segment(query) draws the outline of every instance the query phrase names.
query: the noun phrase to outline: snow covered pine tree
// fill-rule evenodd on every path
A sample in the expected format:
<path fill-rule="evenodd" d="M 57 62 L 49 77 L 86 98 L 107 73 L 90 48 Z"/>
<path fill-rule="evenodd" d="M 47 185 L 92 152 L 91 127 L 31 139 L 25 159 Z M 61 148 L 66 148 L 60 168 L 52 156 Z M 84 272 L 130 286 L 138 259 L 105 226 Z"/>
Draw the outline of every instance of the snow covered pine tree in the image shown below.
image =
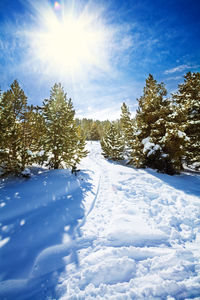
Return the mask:
<path fill-rule="evenodd" d="M 168 93 L 163 83 L 158 83 L 151 74 L 146 80 L 146 84 L 143 95 L 139 100 L 139 107 L 137 111 L 136 118 L 137 132 L 135 135 L 136 140 L 135 145 L 135 152 L 136 154 L 134 159 L 136 166 L 150 167 L 169 174 L 179 173 L 182 167 L 183 145 L 186 139 L 186 136 L 179 125 L 173 119 L 173 107 L 171 101 L 163 97 Z"/>
<path fill-rule="evenodd" d="M 124 143 L 122 135 L 118 129 L 117 129 L 115 124 L 113 123 L 111 123 L 110 128 L 105 132 L 104 136 L 101 141 L 101 146 L 103 151 L 102 153 L 104 156 L 106 158 L 118 161 L 123 159 L 124 147 Z"/>
<path fill-rule="evenodd" d="M 134 141 L 133 138 L 134 134 L 134 130 L 133 121 L 131 118 L 131 114 L 128 107 L 124 102 L 121 107 L 121 111 L 120 122 L 121 127 L 124 140 L 125 149 L 124 152 L 125 158 L 129 159 L 128 160 L 128 164 L 131 164 L 132 162 L 132 155 L 134 144 L 133 146 Z"/>
<path fill-rule="evenodd" d="M 188 138 L 187 142 L 185 144 L 185 157 L 187 165 L 191 164 L 198 169 L 200 168 L 200 72 L 194 73 L 188 72 L 184 77 L 184 83 L 179 85 L 178 92 L 173 94 L 173 99 L 178 112 L 179 117 L 178 122 L 183 128 Z"/>

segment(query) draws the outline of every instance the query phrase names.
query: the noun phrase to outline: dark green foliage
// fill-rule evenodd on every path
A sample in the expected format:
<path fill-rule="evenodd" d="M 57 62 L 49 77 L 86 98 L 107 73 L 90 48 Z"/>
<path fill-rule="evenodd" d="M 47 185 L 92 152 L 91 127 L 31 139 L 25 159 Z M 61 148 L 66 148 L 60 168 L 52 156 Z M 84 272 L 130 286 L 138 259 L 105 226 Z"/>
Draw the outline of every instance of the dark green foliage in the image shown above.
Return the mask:
<path fill-rule="evenodd" d="M 118 161 L 123 159 L 124 147 L 124 141 L 121 133 L 118 128 L 117 130 L 116 124 L 112 123 L 107 131 L 101 141 L 101 146 L 103 151 L 102 153 L 104 156 L 106 158 Z"/>
<path fill-rule="evenodd" d="M 130 152 L 131 147 L 132 149 L 133 131 L 133 122 L 131 119 L 131 115 L 129 109 L 125 103 L 124 102 L 121 108 L 121 112 L 120 123 L 124 138 L 124 140 L 127 150 L 127 152 Z"/>
<path fill-rule="evenodd" d="M 125 103 L 123 103 L 121 109 L 121 116 L 120 120 L 122 129 L 124 133 L 125 139 L 127 140 L 131 140 L 133 135 L 133 123 L 131 119 L 131 114 L 128 107 Z"/>
<path fill-rule="evenodd" d="M 184 83 L 179 85 L 178 93 L 173 94 L 173 99 L 177 109 L 179 117 L 180 118 L 176 121 L 183 127 L 188 139 L 185 145 L 185 157 L 187 164 L 197 163 L 200 167 L 200 72 L 194 73 L 188 72 L 184 77 Z"/>
<path fill-rule="evenodd" d="M 121 116 L 120 121 L 121 129 L 123 134 L 125 149 L 125 155 L 128 160 L 128 164 L 132 164 L 133 162 L 133 156 L 135 156 L 135 154 L 134 150 L 136 145 L 135 144 L 135 140 L 134 136 L 135 130 L 135 120 L 131 119 L 131 114 L 128 107 L 124 102 L 121 108 Z"/>
<path fill-rule="evenodd" d="M 26 141 L 28 137 L 28 133 L 26 129 L 27 121 L 26 115 L 27 107 L 27 98 L 23 91 L 20 87 L 16 79 L 11 85 L 11 88 L 3 94 L 1 101 L 0 114 L 0 130 L 1 134 L 0 143 L 0 163 L 5 173 L 18 173 L 24 169 L 29 160 L 31 156 L 28 152 L 27 144 Z"/>

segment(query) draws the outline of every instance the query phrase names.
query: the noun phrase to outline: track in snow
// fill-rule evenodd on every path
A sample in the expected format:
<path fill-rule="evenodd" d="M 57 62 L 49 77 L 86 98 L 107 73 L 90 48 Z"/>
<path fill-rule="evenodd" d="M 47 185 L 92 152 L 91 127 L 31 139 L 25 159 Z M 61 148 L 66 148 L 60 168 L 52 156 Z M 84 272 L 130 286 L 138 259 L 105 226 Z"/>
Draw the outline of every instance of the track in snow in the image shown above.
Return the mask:
<path fill-rule="evenodd" d="M 83 168 L 88 169 L 100 179 L 96 189 L 96 193 L 88 214 L 81 227 L 82 240 L 91 241 L 89 248 L 80 249 L 78 255 L 80 264 L 78 270 L 69 264 L 60 278 L 61 284 L 57 286 L 57 295 L 64 299 L 155 299 L 166 299 L 172 297 L 179 299 L 194 298 L 200 296 L 200 269 L 199 260 L 200 256 L 198 250 L 200 237 L 198 221 L 200 217 L 199 192 L 198 187 L 199 177 L 193 178 L 187 175 L 173 177 L 162 174 L 158 174 L 151 170 L 138 170 L 107 161 L 102 157 L 99 143 L 95 142 L 88 145 L 91 151 L 88 157 L 83 163 Z M 191 188 L 185 187 L 185 181 L 191 181 Z"/>

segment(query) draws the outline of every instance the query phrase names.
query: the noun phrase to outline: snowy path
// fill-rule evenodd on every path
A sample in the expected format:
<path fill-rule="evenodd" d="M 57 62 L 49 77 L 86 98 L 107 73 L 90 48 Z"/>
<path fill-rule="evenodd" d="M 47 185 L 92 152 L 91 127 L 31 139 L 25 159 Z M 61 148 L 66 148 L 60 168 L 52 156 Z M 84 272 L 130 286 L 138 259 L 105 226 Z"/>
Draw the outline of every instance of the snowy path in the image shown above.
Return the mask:
<path fill-rule="evenodd" d="M 200 177 L 183 175 L 171 177 L 163 174 L 158 174 L 150 170 L 137 170 L 107 161 L 100 155 L 100 147 L 97 142 L 90 146 L 92 151 L 82 164 L 83 168 L 88 168 L 95 174 L 97 183 L 97 173 L 100 182 L 96 187 L 97 193 L 93 200 L 90 212 L 80 228 L 82 240 L 90 241 L 90 247 L 79 250 L 78 255 L 80 264 L 78 269 L 72 264 L 67 265 L 66 270 L 60 277 L 60 283 L 57 287 L 57 296 L 65 299 L 174 299 L 198 298 L 200 294 L 200 205 L 199 197 L 200 193 Z"/>

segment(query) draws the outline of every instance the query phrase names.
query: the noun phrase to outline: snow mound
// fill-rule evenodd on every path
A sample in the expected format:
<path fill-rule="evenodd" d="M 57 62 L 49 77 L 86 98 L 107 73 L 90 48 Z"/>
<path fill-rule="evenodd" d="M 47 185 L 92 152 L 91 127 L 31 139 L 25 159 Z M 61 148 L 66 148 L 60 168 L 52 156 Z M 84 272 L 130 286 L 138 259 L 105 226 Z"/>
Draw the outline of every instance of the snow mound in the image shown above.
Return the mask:
<path fill-rule="evenodd" d="M 125 245 L 127 246 L 132 245 L 141 247 L 146 246 L 152 246 L 164 244 L 168 243 L 168 236 L 157 228 L 152 228 L 146 223 L 144 221 L 141 216 L 119 215 L 117 217 L 113 217 L 108 230 L 108 234 L 107 238 L 108 240 L 108 244 L 116 246 L 121 246 Z"/>

